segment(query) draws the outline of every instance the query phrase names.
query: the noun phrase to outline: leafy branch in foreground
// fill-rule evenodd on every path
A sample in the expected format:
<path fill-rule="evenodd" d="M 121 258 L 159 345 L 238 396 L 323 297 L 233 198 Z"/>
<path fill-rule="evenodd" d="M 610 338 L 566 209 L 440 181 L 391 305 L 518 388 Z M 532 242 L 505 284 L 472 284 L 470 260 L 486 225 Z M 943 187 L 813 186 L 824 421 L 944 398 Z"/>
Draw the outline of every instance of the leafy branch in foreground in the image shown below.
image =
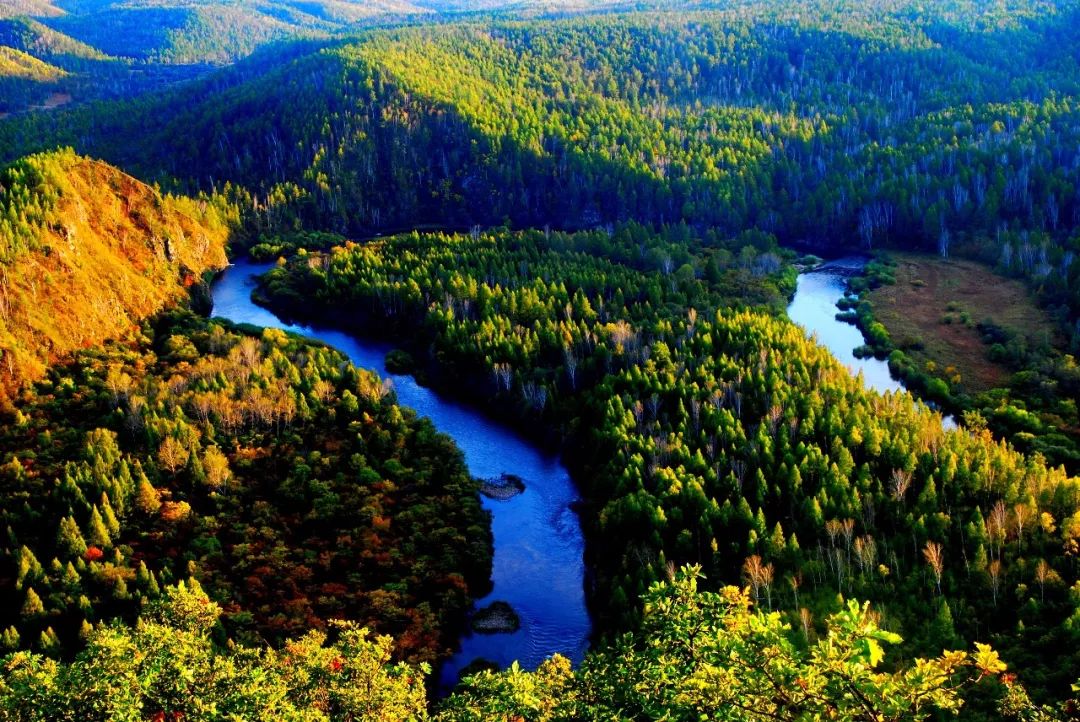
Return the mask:
<path fill-rule="evenodd" d="M 883 664 L 886 645 L 899 643 L 899 636 L 879 628 L 870 606 L 852 602 L 829 619 L 827 632 L 811 644 L 795 634 L 779 613 L 753 610 L 748 591 L 728 586 L 716 593 L 698 591 L 699 568 L 686 566 L 669 581 L 655 584 L 646 594 L 642 629 L 591 655 L 576 672 L 565 657 L 555 656 L 530 673 L 515 665 L 503 672 L 482 672 L 467 679 L 433 716 L 438 722 L 604 720 L 729 721 L 785 721 L 834 720 L 852 722 L 918 721 L 961 708 L 964 693 L 983 679 L 997 679 L 1006 686 L 1001 713 L 1029 722 L 1064 720 L 1068 711 L 1035 707 L 992 649 L 978 644 L 975 652 L 953 651 L 894 670 Z M 429 719 L 424 681 L 431 667 L 392 662 L 393 641 L 388 637 L 370 638 L 368 631 L 348 622 L 335 622 L 332 641 L 324 632 L 311 632 L 278 648 L 214 647 L 210 636 L 222 613 L 194 580 L 167 588 L 134 628 L 117 623 L 90 632 L 86 649 L 67 665 L 30 652 L 16 652 L 0 661 L 0 720 L 18 722 L 185 720 L 403 721 Z"/>
<path fill-rule="evenodd" d="M 1034 709 L 1024 692 L 1005 672 L 1006 666 L 988 645 L 976 645 L 975 652 L 947 651 L 935 659 L 920 659 L 898 671 L 884 669 L 885 646 L 900 643 L 901 637 L 879 628 L 871 607 L 851 600 L 845 609 L 829 617 L 827 633 L 809 645 L 796 638 L 780 613 L 753 611 L 748 591 L 729 586 L 715 593 L 698 591 L 699 568 L 686 566 L 668 582 L 655 583 L 646 595 L 642 627 L 611 648 L 591 655 L 575 674 L 561 658 L 553 658 L 532 675 L 515 668 L 501 673 L 483 672 L 465 681 L 464 689 L 449 699 L 439 718 L 447 722 L 462 720 L 571 720 L 575 719 L 722 720 L 835 720 L 856 721 L 925 720 L 940 712 L 956 712 L 963 704 L 963 692 L 986 678 L 1004 681 L 1012 713 L 1027 719 L 1056 719 L 1050 711 Z"/>

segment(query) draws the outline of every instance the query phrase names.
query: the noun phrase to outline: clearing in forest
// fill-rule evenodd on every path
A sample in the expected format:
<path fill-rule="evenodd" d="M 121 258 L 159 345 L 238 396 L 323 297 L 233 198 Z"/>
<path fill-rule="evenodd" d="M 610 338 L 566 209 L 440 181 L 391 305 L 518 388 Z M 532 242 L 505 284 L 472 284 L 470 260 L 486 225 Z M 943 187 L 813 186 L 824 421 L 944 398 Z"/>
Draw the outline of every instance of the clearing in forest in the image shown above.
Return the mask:
<path fill-rule="evenodd" d="M 1006 384 L 1012 372 L 1006 364 L 991 361 L 989 344 L 984 342 L 980 324 L 988 321 L 1002 328 L 1011 336 L 1025 339 L 1030 348 L 1054 341 L 1054 328 L 1044 311 L 1040 309 L 1022 283 L 998 275 L 984 265 L 973 261 L 945 259 L 924 254 L 894 253 L 896 284 L 880 287 L 869 294 L 875 318 L 885 326 L 897 347 L 903 349 L 926 370 L 926 364 L 933 364 L 937 375 L 958 379 L 966 391 L 976 393 Z"/>

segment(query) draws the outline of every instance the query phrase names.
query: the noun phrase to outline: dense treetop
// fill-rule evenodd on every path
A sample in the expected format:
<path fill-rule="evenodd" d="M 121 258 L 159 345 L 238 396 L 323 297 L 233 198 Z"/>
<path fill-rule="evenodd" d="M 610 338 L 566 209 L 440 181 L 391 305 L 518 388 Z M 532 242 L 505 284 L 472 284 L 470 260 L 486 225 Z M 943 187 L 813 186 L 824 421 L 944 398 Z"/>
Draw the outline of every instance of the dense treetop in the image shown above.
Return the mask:
<path fill-rule="evenodd" d="M 3 529 L 1 642 L 15 651 L 0 666 L 0 709 L 19 720 L 100 704 L 117 685 L 140 692 L 117 703 L 131 719 L 255 715 L 272 704 L 299 719 L 425 717 L 419 662 L 437 661 L 487 573 L 489 530 L 454 446 L 396 405 L 381 382 L 321 347 L 173 313 L 138 327 L 221 262 L 225 235 L 266 255 L 288 254 L 262 288 L 276 308 L 394 334 L 433 384 L 469 397 L 564 449 L 582 487 L 592 599 L 603 642 L 577 672 L 557 657 L 538 670 L 478 674 L 436 714 L 453 719 L 780 718 L 915 719 L 961 707 L 968 720 L 994 716 L 1000 699 L 1023 719 L 1042 719 L 992 651 L 944 652 L 991 642 L 1038 702 L 1065 701 L 1080 665 L 1080 483 L 1065 466 L 1076 430 L 1076 352 L 1080 350 L 1080 5 L 1074 0 L 1008 0 L 1003 3 L 827 0 L 648 3 L 631 12 L 575 15 L 576 3 L 556 3 L 554 18 L 463 17 L 456 21 L 341 31 L 365 14 L 462 10 L 462 4 L 313 2 L 70 2 L 17 4 L 38 19 L 0 23 L 0 83 L 19 111 L 50 93 L 76 91 L 76 107 L 0 119 L 0 294 L 4 380 L 43 379 L 16 397 L 0 439 Z M 909 394 L 874 395 L 781 313 L 795 280 L 793 244 L 818 250 L 899 248 L 974 258 L 1025 282 L 1055 325 L 1055 348 L 1037 356 L 999 344 L 1029 369 L 976 405 L 945 378 L 922 378 L 926 397 L 975 409 L 956 432 Z M 918 381 L 865 305 L 851 302 L 873 346 Z M 66 144 L 179 193 L 166 196 L 111 167 L 67 152 L 25 156 Z M 141 91 L 251 54 L 234 65 L 150 95 Z M 396 637 L 378 641 L 341 617 Z M 44 367 L 85 345 L 70 364 Z"/>
<path fill-rule="evenodd" d="M 907 637 L 906 654 L 930 654 L 963 641 L 991 639 L 1020 666 L 1020 677 L 1057 697 L 1067 689 L 1071 674 L 1077 629 L 1076 545 L 1080 535 L 1080 481 L 1034 457 L 1024 457 L 977 425 L 956 433 L 943 431 L 941 418 L 905 395 L 873 394 L 799 328 L 761 308 L 784 287 L 786 270 L 769 238 L 698 236 L 682 225 L 655 233 L 630 224 L 605 232 L 496 232 L 465 235 L 411 234 L 362 245 L 344 245 L 325 255 L 302 254 L 267 277 L 270 300 L 291 314 L 319 316 L 333 308 L 336 320 L 366 329 L 375 317 L 385 333 L 408 339 L 434 382 L 488 400 L 509 416 L 552 430 L 567 443 L 587 500 L 584 518 L 596 575 L 595 605 L 601 629 L 633 628 L 640 620 L 638 599 L 672 562 L 701 564 L 711 580 L 746 581 L 759 601 L 808 629 L 836 609 L 837 593 L 871 599 L 885 626 Z M 927 608 L 938 620 L 926 625 Z"/>
<path fill-rule="evenodd" d="M 428 716 L 422 683 L 425 669 L 391 662 L 389 640 L 347 623 L 337 625 L 333 639 L 318 631 L 288 642 L 282 650 L 256 649 L 215 650 L 208 635 L 221 611 L 195 583 L 168 588 L 134 629 L 115 625 L 91 632 L 86 649 L 67 665 L 28 652 L 8 656 L 0 673 L 0 714 L 13 721 L 150 719 L 175 720 L 266 719 L 315 721 L 344 720 L 437 720 L 448 722 L 534 720 L 538 722 L 606 719 L 844 721 L 923 720 L 963 708 L 960 692 L 976 685 L 997 687 L 1002 711 L 1047 722 L 1057 718 L 1052 710 L 1033 707 L 1022 688 L 1010 681 L 997 654 L 984 645 L 971 652 L 953 651 L 893 673 L 882 666 L 886 646 L 900 639 L 878 627 L 869 611 L 854 602 L 828 620 L 828 636 L 798 642 L 776 614 L 753 609 L 746 593 L 729 586 L 719 594 L 699 592 L 694 568 L 648 590 L 643 629 L 594 655 L 575 673 L 565 658 L 553 657 L 532 674 L 515 667 L 503 673 L 479 673 Z"/>
<path fill-rule="evenodd" d="M 490 529 L 459 451 L 425 421 L 393 404 L 392 390 L 373 375 L 350 367 L 337 352 L 271 331 L 251 335 L 182 314 L 163 318 L 134 342 L 85 351 L 25 393 L 0 437 L 0 526 L 4 529 L 0 562 L 0 627 L 6 647 L 30 647 L 53 653 L 77 648 L 93 626 L 117 617 L 129 620 L 169 582 L 196 577 L 223 607 L 224 631 L 239 641 L 280 641 L 345 617 L 397 637 L 395 653 L 413 660 L 435 661 L 443 655 L 471 600 L 486 589 L 490 572 Z"/>
<path fill-rule="evenodd" d="M 354 40 L 268 51 L 194 85 L 124 105 L 32 116 L 0 124 L 0 152 L 9 158 L 62 141 L 164 181 L 175 178 L 206 191 L 238 187 L 255 225 L 272 233 L 302 225 L 360 234 L 433 223 L 464 227 L 502 223 L 573 228 L 630 220 L 716 226 L 730 235 L 750 227 L 775 234 L 780 241 L 875 248 L 883 245 L 971 255 L 1032 282 L 1075 352 L 1078 264 L 1076 251 L 1077 179 L 1077 7 L 1075 1 L 1011 3 L 989 10 L 966 3 L 880 2 L 739 3 L 697 12 L 626 13 L 529 22 L 485 21 L 366 32 Z"/>

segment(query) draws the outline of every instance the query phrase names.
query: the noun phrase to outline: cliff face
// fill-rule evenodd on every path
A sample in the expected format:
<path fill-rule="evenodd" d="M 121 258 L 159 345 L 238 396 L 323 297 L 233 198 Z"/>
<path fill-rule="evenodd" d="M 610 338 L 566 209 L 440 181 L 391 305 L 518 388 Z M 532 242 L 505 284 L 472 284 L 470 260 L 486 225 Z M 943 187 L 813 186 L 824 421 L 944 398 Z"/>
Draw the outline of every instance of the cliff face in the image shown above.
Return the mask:
<path fill-rule="evenodd" d="M 106 164 L 62 151 L 23 158 L 0 173 L 0 397 L 8 395 L 24 382 L 41 376 L 47 364 L 62 358 L 74 350 L 122 336 L 134 329 L 139 321 L 187 297 L 187 290 L 203 272 L 226 265 L 225 245 L 229 230 L 223 211 L 203 201 L 167 196 Z"/>

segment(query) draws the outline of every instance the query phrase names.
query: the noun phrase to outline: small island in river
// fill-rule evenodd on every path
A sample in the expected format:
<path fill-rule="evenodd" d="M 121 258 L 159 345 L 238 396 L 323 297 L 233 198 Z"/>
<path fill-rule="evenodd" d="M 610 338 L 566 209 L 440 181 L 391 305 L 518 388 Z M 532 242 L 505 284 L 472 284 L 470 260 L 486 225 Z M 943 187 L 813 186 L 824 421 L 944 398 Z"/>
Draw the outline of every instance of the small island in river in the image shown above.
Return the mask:
<path fill-rule="evenodd" d="M 518 475 L 503 473 L 497 477 L 481 480 L 480 493 L 487 497 L 495 500 L 504 501 L 514 497 L 524 492 L 526 487 L 524 482 Z"/>

